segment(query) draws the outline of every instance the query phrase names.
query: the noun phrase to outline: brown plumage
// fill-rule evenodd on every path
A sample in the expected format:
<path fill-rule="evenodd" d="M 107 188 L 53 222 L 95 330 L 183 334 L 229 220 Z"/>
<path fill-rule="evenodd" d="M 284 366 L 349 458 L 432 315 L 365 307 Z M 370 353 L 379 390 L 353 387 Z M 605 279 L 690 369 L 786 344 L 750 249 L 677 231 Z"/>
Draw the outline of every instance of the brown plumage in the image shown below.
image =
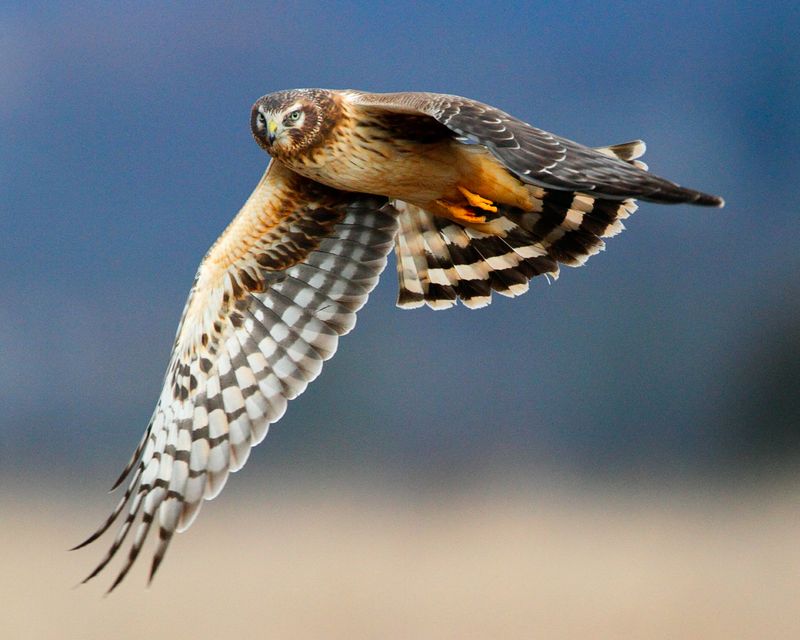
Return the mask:
<path fill-rule="evenodd" d="M 114 487 L 128 483 L 111 516 L 79 547 L 97 539 L 120 517 L 122 522 L 109 550 L 87 580 L 99 573 L 114 557 L 131 531 L 135 532 L 127 557 L 111 588 L 117 586 L 135 562 L 152 527 L 159 533 L 150 576 L 155 573 L 175 532 L 190 527 L 203 501 L 218 496 L 229 474 L 243 466 L 251 450 L 284 413 L 287 402 L 302 393 L 337 349 L 339 336 L 349 332 L 394 247 L 400 284 L 398 306 L 450 308 L 459 300 L 471 308 L 488 305 L 493 292 L 512 297 L 527 291 L 529 280 L 538 275 L 558 277 L 560 265 L 579 266 L 604 247 L 604 239 L 622 231 L 622 221 L 636 209 L 635 200 L 722 206 L 723 199 L 682 187 L 649 173 L 638 159 L 645 150 L 640 141 L 592 149 L 534 128 L 493 107 L 455 96 L 421 93 L 378 94 L 308 89 L 273 93 L 256 101 L 250 120 L 255 139 L 274 159 L 248 200 L 202 261 L 181 319 L 160 397 L 143 438 Z"/>
<path fill-rule="evenodd" d="M 542 273 L 558 276 L 558 263 L 576 266 L 604 247 L 603 239 L 623 229 L 621 221 L 636 209 L 633 199 L 723 207 L 722 198 L 685 188 L 650 173 L 639 160 L 645 145 L 640 141 L 593 149 L 537 129 L 494 107 L 456 96 L 427 93 L 368 94 L 363 92 L 310 89 L 272 93 L 258 100 L 252 108 L 251 124 L 256 141 L 277 160 L 295 172 L 336 189 L 384 195 L 401 206 L 400 227 L 422 234 L 416 248 L 423 253 L 417 260 L 402 253 L 407 241 L 398 244 L 401 306 L 426 303 L 437 308 L 450 307 L 458 298 L 469 306 L 483 306 L 489 297 L 469 292 L 488 287 L 508 296 L 526 290 L 529 278 Z"/>

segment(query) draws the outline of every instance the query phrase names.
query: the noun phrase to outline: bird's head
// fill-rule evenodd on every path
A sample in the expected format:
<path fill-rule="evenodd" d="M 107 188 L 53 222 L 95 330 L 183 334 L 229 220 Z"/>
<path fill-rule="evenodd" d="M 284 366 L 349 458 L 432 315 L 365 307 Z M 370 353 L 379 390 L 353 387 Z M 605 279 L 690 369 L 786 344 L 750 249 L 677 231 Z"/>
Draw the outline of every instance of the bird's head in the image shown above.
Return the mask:
<path fill-rule="evenodd" d="M 273 93 L 262 97 L 253 105 L 251 113 L 251 130 L 258 144 L 273 157 L 288 157 L 305 151 L 319 143 L 329 128 L 337 109 L 336 103 L 330 91 L 316 89 L 301 89 Z"/>

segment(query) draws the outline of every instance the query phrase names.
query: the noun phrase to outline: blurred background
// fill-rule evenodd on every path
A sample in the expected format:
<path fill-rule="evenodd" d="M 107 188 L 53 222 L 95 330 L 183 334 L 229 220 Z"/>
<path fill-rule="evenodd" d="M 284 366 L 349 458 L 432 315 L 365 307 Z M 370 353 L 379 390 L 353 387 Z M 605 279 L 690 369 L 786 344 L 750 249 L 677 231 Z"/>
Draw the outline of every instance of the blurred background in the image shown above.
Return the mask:
<path fill-rule="evenodd" d="M 491 4 L 460 2 L 421 12 L 386 3 L 81 3 L 9 2 L 0 7 L 0 508 L 2 636 L 21 638 L 136 638 L 156 633 L 215 638 L 254 633 L 297 638 L 800 637 L 797 604 L 800 593 L 800 258 L 795 191 L 800 177 L 800 13 L 795 2 Z M 662 176 L 727 198 L 723 211 L 643 203 L 621 234 L 583 270 L 564 269 L 558 283 L 534 282 L 528 295 L 512 301 L 498 297 L 487 310 L 401 311 L 394 307 L 396 285 L 393 261 L 339 352 L 187 534 L 178 538 L 151 589 L 140 566 L 110 599 L 99 598 L 113 575 L 72 590 L 106 550 L 64 551 L 87 535 L 115 504 L 105 492 L 138 441 L 157 397 L 179 316 L 200 258 L 248 196 L 268 161 L 249 134 L 249 106 L 265 92 L 304 86 L 388 91 L 427 90 L 465 95 L 493 104 L 537 126 L 593 146 L 645 138 L 649 168 Z"/>

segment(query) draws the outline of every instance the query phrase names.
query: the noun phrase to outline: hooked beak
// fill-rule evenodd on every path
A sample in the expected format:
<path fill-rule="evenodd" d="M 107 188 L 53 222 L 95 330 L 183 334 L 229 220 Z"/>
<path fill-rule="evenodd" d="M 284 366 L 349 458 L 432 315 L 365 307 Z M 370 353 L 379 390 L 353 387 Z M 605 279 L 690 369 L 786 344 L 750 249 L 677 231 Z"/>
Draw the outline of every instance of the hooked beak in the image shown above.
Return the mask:
<path fill-rule="evenodd" d="M 277 137 L 276 134 L 278 126 L 277 122 L 274 120 L 269 120 L 267 127 L 267 134 L 268 140 L 270 145 L 272 145 Z"/>

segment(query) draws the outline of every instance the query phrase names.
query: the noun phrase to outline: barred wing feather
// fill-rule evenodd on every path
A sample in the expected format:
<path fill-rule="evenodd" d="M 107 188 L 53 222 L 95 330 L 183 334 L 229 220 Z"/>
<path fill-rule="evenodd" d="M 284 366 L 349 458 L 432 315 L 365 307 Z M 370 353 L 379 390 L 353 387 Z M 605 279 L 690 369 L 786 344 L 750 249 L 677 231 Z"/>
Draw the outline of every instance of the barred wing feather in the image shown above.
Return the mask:
<path fill-rule="evenodd" d="M 124 513 L 122 522 L 108 552 L 86 581 L 100 573 L 118 552 L 131 530 L 135 531 L 128 555 L 110 591 L 123 580 L 138 556 L 150 529 L 157 528 L 158 541 L 150 572 L 151 580 L 175 532 L 189 528 L 203 501 L 218 496 L 229 474 L 243 467 L 252 448 L 264 438 L 270 425 L 282 417 L 288 401 L 298 396 L 321 371 L 323 361 L 335 354 L 339 336 L 353 329 L 356 311 L 362 307 L 385 266 L 396 232 L 396 213 L 385 198 L 340 192 L 301 177 L 273 161 L 246 204 L 204 258 L 199 269 L 179 327 L 160 398 L 142 440 L 114 487 L 129 482 L 119 502 L 102 526 L 76 549 L 97 539 Z"/>
<path fill-rule="evenodd" d="M 509 297 L 519 296 L 528 290 L 530 280 L 540 274 L 557 280 L 561 265 L 579 267 L 605 247 L 605 239 L 614 236 L 624 229 L 623 220 L 636 210 L 636 203 L 631 199 L 619 201 L 594 198 L 584 194 L 530 187 L 537 207 L 531 212 L 500 204 L 496 213 L 488 215 L 485 229 L 473 228 L 434 215 L 414 205 L 397 201 L 400 228 L 396 248 L 399 288 L 397 304 L 403 309 L 427 305 L 434 309 L 452 308 L 459 299 L 468 308 L 479 308 L 490 304 L 492 292 Z"/>

